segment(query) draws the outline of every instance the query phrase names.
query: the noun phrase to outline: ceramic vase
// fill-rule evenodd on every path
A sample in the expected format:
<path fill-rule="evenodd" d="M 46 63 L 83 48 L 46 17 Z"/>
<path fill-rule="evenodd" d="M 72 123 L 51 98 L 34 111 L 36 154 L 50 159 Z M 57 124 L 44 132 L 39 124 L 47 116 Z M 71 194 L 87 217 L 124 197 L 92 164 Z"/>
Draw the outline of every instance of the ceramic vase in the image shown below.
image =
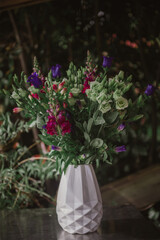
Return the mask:
<path fill-rule="evenodd" d="M 61 178 L 59 187 L 58 191 L 56 211 L 58 217 L 58 221 L 61 227 L 66 231 L 73 234 L 76 233 L 81 234 L 85 234 L 89 232 L 93 232 L 97 230 L 97 229 L 100 224 L 103 213 L 102 206 L 102 202 L 101 195 L 95 173 L 92 165 L 80 165 L 77 167 L 72 166 L 74 165 L 69 165 L 65 174 L 63 173 Z"/>

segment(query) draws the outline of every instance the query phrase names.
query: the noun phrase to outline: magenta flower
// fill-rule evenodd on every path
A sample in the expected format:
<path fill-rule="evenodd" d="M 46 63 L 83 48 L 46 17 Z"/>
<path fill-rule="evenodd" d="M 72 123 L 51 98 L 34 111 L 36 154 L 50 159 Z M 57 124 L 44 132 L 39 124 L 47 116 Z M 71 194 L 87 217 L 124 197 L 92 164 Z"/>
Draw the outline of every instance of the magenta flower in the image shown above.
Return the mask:
<path fill-rule="evenodd" d="M 24 108 L 17 107 L 13 109 L 13 113 L 18 113 L 22 111 L 23 109 Z"/>
<path fill-rule="evenodd" d="M 42 82 L 37 73 L 35 72 L 31 74 L 28 78 L 27 82 L 29 82 L 33 85 L 34 85 L 35 88 L 39 88 L 42 84 Z"/>
<path fill-rule="evenodd" d="M 47 134 L 53 135 L 57 135 L 57 131 L 56 126 L 57 128 L 56 118 L 53 116 L 48 116 L 48 120 L 49 119 L 46 125 Z"/>
<path fill-rule="evenodd" d="M 145 93 L 147 96 L 151 96 L 154 92 L 155 91 L 155 87 L 151 84 L 148 84 L 147 89 L 146 87 Z"/>
<path fill-rule="evenodd" d="M 123 123 L 119 125 L 117 129 L 118 131 L 122 131 L 125 127 L 125 124 Z"/>
<path fill-rule="evenodd" d="M 60 125 L 60 126 L 62 130 L 62 135 L 67 134 L 65 133 L 70 133 L 71 131 L 71 125 L 69 121 L 67 120 Z"/>
<path fill-rule="evenodd" d="M 52 77 L 55 78 L 62 76 L 61 75 L 60 70 L 61 66 L 58 64 L 55 65 L 57 66 L 52 66 L 51 70 L 52 74 Z"/>
<path fill-rule="evenodd" d="M 121 145 L 123 146 L 117 146 L 115 149 L 115 150 L 117 153 L 126 151 L 126 149 L 125 145 Z"/>
<path fill-rule="evenodd" d="M 90 89 L 90 86 L 87 79 L 83 85 L 82 93 L 85 93 L 87 89 Z"/>
<path fill-rule="evenodd" d="M 102 65 L 104 68 L 109 67 L 107 68 L 111 67 L 112 61 L 113 61 L 113 57 L 109 57 L 103 56 L 103 61 Z"/>

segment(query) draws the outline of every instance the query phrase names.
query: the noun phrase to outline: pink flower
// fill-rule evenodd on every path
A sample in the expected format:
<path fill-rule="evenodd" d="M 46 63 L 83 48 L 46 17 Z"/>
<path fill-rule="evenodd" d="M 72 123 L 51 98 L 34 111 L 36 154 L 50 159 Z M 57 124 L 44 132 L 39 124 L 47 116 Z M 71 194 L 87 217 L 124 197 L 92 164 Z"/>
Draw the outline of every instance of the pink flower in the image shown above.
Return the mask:
<path fill-rule="evenodd" d="M 17 107 L 13 109 L 13 113 L 18 113 L 22 111 L 23 109 L 19 107 Z"/>
<path fill-rule="evenodd" d="M 128 40 L 127 39 L 125 43 L 127 47 L 128 45 L 130 47 L 131 46 L 131 42 Z"/>
<path fill-rule="evenodd" d="M 132 49 L 133 48 L 138 48 L 138 47 L 137 43 L 133 42 L 131 44 Z"/>
<path fill-rule="evenodd" d="M 67 103 L 65 102 L 63 102 L 63 108 L 67 108 Z"/>
<path fill-rule="evenodd" d="M 65 81 L 63 81 L 63 82 L 59 84 L 58 89 L 59 90 L 61 90 L 63 87 L 65 83 Z"/>
<path fill-rule="evenodd" d="M 63 88 L 60 93 L 62 94 L 66 93 L 67 89 L 68 88 Z"/>

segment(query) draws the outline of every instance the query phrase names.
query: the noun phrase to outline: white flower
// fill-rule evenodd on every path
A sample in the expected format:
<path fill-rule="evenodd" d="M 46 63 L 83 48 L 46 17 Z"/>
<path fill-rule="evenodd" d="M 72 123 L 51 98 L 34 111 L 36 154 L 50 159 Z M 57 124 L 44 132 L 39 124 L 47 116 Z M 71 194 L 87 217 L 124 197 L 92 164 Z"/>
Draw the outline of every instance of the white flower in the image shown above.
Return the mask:
<path fill-rule="evenodd" d="M 76 97 L 80 94 L 81 90 L 78 88 L 73 88 L 70 90 L 74 97 Z"/>
<path fill-rule="evenodd" d="M 103 101 L 100 105 L 99 110 L 103 113 L 105 113 L 111 110 L 111 106 L 109 102 L 110 101 Z"/>
<path fill-rule="evenodd" d="M 118 110 L 122 110 L 128 107 L 128 100 L 127 99 L 123 97 L 119 97 L 116 101 L 116 109 Z"/>

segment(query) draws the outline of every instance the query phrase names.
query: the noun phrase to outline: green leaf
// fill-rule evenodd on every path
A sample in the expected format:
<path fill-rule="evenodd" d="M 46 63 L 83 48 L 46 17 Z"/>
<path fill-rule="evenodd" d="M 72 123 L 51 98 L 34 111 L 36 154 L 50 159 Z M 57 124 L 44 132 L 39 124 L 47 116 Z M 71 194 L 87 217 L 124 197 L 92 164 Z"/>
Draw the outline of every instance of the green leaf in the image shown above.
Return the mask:
<path fill-rule="evenodd" d="M 90 132 L 93 122 L 93 118 L 90 118 L 88 122 L 87 128 L 88 134 Z"/>
<path fill-rule="evenodd" d="M 108 156 L 108 153 L 107 155 L 106 151 L 104 151 L 103 156 L 103 161 L 105 162 L 107 160 Z"/>
<path fill-rule="evenodd" d="M 47 145 L 53 145 L 51 140 L 47 139 L 46 136 L 40 135 L 39 136 L 42 141 L 43 142 Z"/>
<path fill-rule="evenodd" d="M 75 122 L 76 126 L 83 132 L 83 128 L 82 124 L 76 121 Z"/>
<path fill-rule="evenodd" d="M 119 114 L 116 110 L 115 112 L 112 112 L 108 114 L 107 119 L 106 119 L 108 123 L 114 123 L 117 118 Z"/>
<path fill-rule="evenodd" d="M 140 119 L 145 115 L 141 114 L 138 114 L 140 115 L 137 115 L 127 120 L 127 122 L 130 122 L 135 121 Z"/>
<path fill-rule="evenodd" d="M 41 118 L 38 114 L 37 116 L 37 128 L 42 129 L 43 124 L 44 126 L 44 122 L 42 118 L 42 116 Z"/>
<path fill-rule="evenodd" d="M 87 131 L 87 123 L 86 120 L 83 124 L 83 128 Z"/>
<path fill-rule="evenodd" d="M 86 132 L 84 132 L 84 137 L 89 144 L 90 141 L 90 137 L 88 133 Z"/>
<path fill-rule="evenodd" d="M 96 120 L 100 111 L 98 110 L 96 111 L 95 111 L 93 115 L 93 119 Z"/>
<path fill-rule="evenodd" d="M 103 117 L 101 116 L 97 117 L 97 118 L 94 122 L 95 125 L 101 125 L 105 123 L 105 121 Z"/>
<path fill-rule="evenodd" d="M 98 169 L 100 164 L 99 163 L 99 159 L 96 159 L 96 166 Z"/>

